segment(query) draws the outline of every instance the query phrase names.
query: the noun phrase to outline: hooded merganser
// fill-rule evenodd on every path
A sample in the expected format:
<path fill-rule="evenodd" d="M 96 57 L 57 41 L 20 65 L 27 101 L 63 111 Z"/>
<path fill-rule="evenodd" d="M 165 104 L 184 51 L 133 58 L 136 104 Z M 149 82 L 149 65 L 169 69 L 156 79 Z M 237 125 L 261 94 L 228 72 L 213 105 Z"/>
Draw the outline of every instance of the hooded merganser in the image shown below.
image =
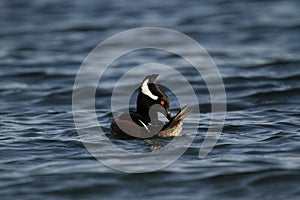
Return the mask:
<path fill-rule="evenodd" d="M 180 135 L 182 128 L 183 123 L 183 119 L 192 111 L 189 107 L 189 105 L 185 105 L 173 118 L 169 110 L 169 101 L 168 97 L 158 86 L 156 82 L 157 74 L 153 74 L 145 77 L 140 87 L 138 96 L 137 101 L 137 109 L 135 112 L 131 111 L 128 113 L 123 113 L 111 122 L 111 132 L 116 136 L 123 139 L 136 138 L 163 137 L 174 137 Z M 159 112 L 166 116 L 169 121 L 165 124 L 164 122 L 158 120 L 158 112 Z"/>

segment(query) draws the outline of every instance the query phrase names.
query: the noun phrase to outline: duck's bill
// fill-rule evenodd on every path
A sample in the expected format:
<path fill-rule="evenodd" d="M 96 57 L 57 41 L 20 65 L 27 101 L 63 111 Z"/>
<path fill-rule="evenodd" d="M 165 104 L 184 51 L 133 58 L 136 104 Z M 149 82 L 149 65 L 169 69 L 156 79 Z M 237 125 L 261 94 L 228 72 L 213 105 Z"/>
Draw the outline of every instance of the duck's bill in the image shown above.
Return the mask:
<path fill-rule="evenodd" d="M 170 120 L 172 119 L 172 117 L 170 112 L 169 110 L 166 114 L 167 119 Z"/>

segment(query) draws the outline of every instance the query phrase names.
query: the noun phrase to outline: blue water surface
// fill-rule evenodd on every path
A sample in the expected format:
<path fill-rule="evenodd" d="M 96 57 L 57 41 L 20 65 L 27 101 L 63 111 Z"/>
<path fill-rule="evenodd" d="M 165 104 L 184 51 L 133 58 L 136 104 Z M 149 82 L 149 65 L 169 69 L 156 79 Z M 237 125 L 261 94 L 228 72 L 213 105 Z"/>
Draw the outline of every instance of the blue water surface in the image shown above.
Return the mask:
<path fill-rule="evenodd" d="M 236 1 L 232 0 L 198 1 L 131 1 L 91 1 L 5 0 L 0 2 L 0 183 L 0 199 L 182 199 L 299 199 L 300 195 L 300 61 L 299 57 L 300 53 L 300 2 L 295 0 L 261 1 L 256 0 Z M 210 99 L 205 83 L 195 79 L 193 71 L 184 71 L 186 77 L 196 89 L 202 114 L 197 137 L 181 158 L 168 167 L 149 173 L 132 174 L 122 173 L 104 166 L 87 151 L 76 131 L 72 114 L 72 91 L 76 73 L 83 60 L 94 47 L 108 37 L 125 30 L 145 26 L 165 27 L 179 31 L 191 37 L 204 46 L 218 66 L 225 84 L 227 97 L 227 117 L 221 137 L 212 152 L 203 159 L 198 159 L 198 153 L 204 134 L 208 127 L 210 112 Z M 152 61 L 173 66 L 179 69 L 186 64 L 180 57 L 161 52 L 146 50 L 118 60 L 102 80 L 102 89 L 96 93 L 96 107 L 100 123 L 109 134 L 111 111 L 108 104 L 114 84 L 120 76 L 132 67 Z M 143 140 L 115 141 L 118 145 L 133 151 L 137 148 L 148 149 Z M 172 112 L 176 112 L 178 108 L 171 104 Z M 195 121 L 186 121 L 187 128 Z M 168 79 L 167 72 L 159 75 Z M 127 81 L 124 86 L 134 83 Z M 189 131 L 182 134 L 189 135 Z"/>

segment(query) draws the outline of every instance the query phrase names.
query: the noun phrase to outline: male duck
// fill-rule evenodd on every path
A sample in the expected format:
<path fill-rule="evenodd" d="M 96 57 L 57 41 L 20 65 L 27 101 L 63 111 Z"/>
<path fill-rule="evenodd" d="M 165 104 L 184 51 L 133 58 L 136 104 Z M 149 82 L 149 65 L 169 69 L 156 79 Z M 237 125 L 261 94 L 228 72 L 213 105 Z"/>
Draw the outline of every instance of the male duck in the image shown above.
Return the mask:
<path fill-rule="evenodd" d="M 164 137 L 174 137 L 180 135 L 181 131 L 182 131 L 183 119 L 192 111 L 189 107 L 189 105 L 185 105 L 173 118 L 169 110 L 169 99 L 165 93 L 159 88 L 156 82 L 157 74 L 153 74 L 145 77 L 140 87 L 138 96 L 137 101 L 137 107 L 136 111 L 131 111 L 128 113 L 123 113 L 111 122 L 111 130 L 112 134 L 122 139 L 137 138 Z M 159 112 L 166 116 L 169 121 L 165 124 L 164 122 L 158 120 L 158 112 Z"/>

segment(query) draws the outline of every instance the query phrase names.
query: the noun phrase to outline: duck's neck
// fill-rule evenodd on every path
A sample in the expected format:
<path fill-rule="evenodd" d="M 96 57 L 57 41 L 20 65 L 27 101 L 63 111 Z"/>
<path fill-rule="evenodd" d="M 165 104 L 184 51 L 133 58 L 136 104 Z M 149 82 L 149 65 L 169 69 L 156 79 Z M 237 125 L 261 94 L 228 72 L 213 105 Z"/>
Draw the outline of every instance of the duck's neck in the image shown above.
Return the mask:
<path fill-rule="evenodd" d="M 155 123 L 158 121 L 158 116 L 157 112 L 154 112 L 153 109 L 150 113 L 150 106 L 148 105 L 151 105 L 149 101 L 148 103 L 148 99 L 144 99 L 143 97 L 139 95 L 138 97 L 137 104 L 137 110 L 136 112 L 144 118 L 145 122 L 154 124 Z"/>

